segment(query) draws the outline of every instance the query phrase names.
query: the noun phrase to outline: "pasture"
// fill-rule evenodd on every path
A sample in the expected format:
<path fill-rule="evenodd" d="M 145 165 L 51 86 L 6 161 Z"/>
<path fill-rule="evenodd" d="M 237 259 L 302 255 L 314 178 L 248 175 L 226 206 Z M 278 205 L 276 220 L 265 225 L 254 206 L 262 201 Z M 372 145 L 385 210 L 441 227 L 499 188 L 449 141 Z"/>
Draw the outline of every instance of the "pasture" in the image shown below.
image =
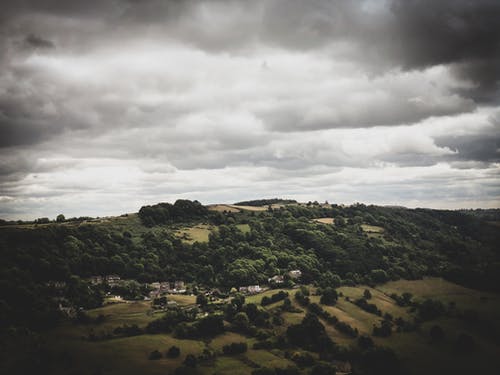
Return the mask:
<path fill-rule="evenodd" d="M 194 373 L 207 374 L 250 374 L 257 366 L 276 367 L 285 367 L 293 363 L 284 357 L 284 350 L 256 350 L 251 347 L 257 340 L 240 333 L 226 332 L 210 340 L 183 340 L 175 338 L 170 334 L 144 335 L 111 339 L 94 342 L 82 339 L 91 332 L 111 331 L 118 326 L 136 324 L 143 327 L 152 320 L 160 316 L 161 312 L 154 312 L 147 301 L 111 304 L 88 312 L 91 317 L 106 316 L 105 322 L 99 325 L 81 325 L 68 323 L 50 332 L 46 337 L 48 347 L 58 355 L 67 358 L 68 367 L 61 367 L 54 370 L 54 374 L 69 374 L 68 368 L 76 368 L 83 374 L 101 371 L 106 374 L 167 374 L 179 366 L 187 354 L 199 355 L 205 348 L 217 352 L 217 357 L 199 366 Z M 401 360 L 406 375 L 452 373 L 457 374 L 490 373 L 499 366 L 498 351 L 492 337 L 476 326 L 467 324 L 461 319 L 444 316 L 423 324 L 417 331 L 401 333 L 394 332 L 388 338 L 374 337 L 375 344 L 392 348 Z M 373 288 L 365 286 L 346 286 L 338 288 L 342 295 L 334 306 L 322 305 L 323 309 L 340 320 L 358 329 L 361 334 L 371 335 L 374 324 L 379 324 L 381 317 L 364 311 L 352 302 L 363 295 L 365 289 L 369 289 L 372 296 L 369 302 L 374 304 L 384 313 L 410 320 L 415 316 L 408 307 L 401 307 L 389 296 L 393 293 L 400 295 L 405 292 L 411 293 L 416 301 L 420 301 L 426 298 L 438 299 L 444 303 L 455 302 L 458 309 L 475 309 L 481 319 L 493 321 L 499 327 L 500 300 L 498 295 L 469 289 L 438 278 L 426 278 L 421 280 L 403 280 L 390 282 Z M 300 323 L 306 313 L 306 309 L 298 305 L 294 298 L 296 289 L 275 289 L 246 297 L 246 303 L 256 303 L 259 307 L 263 296 L 270 296 L 281 290 L 289 292 L 293 307 L 299 312 L 282 312 L 283 325 L 273 327 L 275 334 L 285 333 L 290 325 Z M 471 335 L 476 343 L 476 349 L 466 355 L 457 355 L 453 350 L 453 344 L 458 334 L 463 332 Z M 322 321 L 329 336 L 339 345 L 346 347 L 355 347 L 356 340 L 339 331 L 332 325 Z M 175 359 L 165 358 L 154 361 L 148 359 L 149 353 L 155 349 L 165 353 L 172 344 L 181 348 L 181 356 Z M 229 356 L 221 354 L 223 346 L 235 342 L 246 342 L 249 350 L 243 354 Z M 440 343 L 430 344 L 429 331 L 434 324 L 439 324 L 445 332 L 445 340 Z M 177 301 L 180 306 L 195 305 L 195 296 L 169 295 L 169 299 Z M 262 308 L 275 312 L 282 302 L 280 301 Z M 320 296 L 314 295 L 315 288 L 311 288 L 310 300 L 319 304 Z"/>
<path fill-rule="evenodd" d="M 315 222 L 316 222 L 324 224 L 334 224 L 335 219 L 330 217 L 326 217 L 324 218 L 317 218 L 312 220 Z"/>

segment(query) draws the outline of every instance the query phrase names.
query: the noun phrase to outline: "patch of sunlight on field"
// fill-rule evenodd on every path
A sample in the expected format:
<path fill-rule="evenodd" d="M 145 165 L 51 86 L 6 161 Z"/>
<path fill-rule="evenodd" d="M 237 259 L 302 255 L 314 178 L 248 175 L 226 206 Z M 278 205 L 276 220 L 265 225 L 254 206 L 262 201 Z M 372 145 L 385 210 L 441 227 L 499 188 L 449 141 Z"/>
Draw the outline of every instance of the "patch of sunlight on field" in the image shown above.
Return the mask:
<path fill-rule="evenodd" d="M 209 235 L 214 229 L 214 227 L 209 225 L 203 224 L 199 224 L 195 226 L 187 228 L 183 228 L 176 231 L 175 235 L 183 241 L 183 242 L 191 244 L 195 242 L 201 242 L 201 243 L 209 241 Z"/>
<path fill-rule="evenodd" d="M 461 309 L 472 309 L 482 313 L 486 317 L 500 321 L 500 295 L 476 290 L 468 288 L 452 283 L 440 278 L 429 277 L 421 280 L 401 280 L 389 282 L 376 288 L 378 290 L 388 295 L 392 293 L 401 294 L 404 292 L 409 292 L 418 300 L 422 300 L 428 298 L 437 299 L 446 304 L 450 302 L 455 302 L 457 307 Z"/>
<path fill-rule="evenodd" d="M 352 303 L 344 300 L 339 300 L 335 307 L 339 310 L 344 312 L 343 318 L 349 316 L 353 319 L 351 325 L 359 330 L 360 333 L 372 334 L 373 325 L 378 323 L 382 318 L 364 311 Z M 339 316 L 336 316 L 341 320 L 343 319 Z"/>
<path fill-rule="evenodd" d="M 293 362 L 284 358 L 274 354 L 267 350 L 256 350 L 250 349 L 245 353 L 245 357 L 249 359 L 252 362 L 262 367 L 277 368 L 284 368 L 294 364 Z"/>
<path fill-rule="evenodd" d="M 214 205 L 208 206 L 208 209 L 212 211 L 223 212 L 228 212 L 235 213 L 240 212 L 240 209 L 234 207 L 229 205 L 219 204 L 221 205 Z"/>
<path fill-rule="evenodd" d="M 367 286 L 359 286 L 355 287 L 341 287 L 336 290 L 343 293 L 344 296 L 348 296 L 352 300 L 358 299 L 362 297 L 365 290 L 368 289 L 373 297 L 367 301 L 376 305 L 378 309 L 382 311 L 383 314 L 387 313 L 391 314 L 394 318 L 401 317 L 405 319 L 409 318 L 409 314 L 406 308 L 401 307 L 396 304 L 394 300 L 380 290 L 376 288 L 372 288 Z"/>
<path fill-rule="evenodd" d="M 241 232 L 245 233 L 245 234 L 250 232 L 250 225 L 248 224 L 237 224 L 236 226 Z"/>
<path fill-rule="evenodd" d="M 378 322 L 379 317 L 368 313 L 360 309 L 350 302 L 345 301 L 342 296 L 334 306 L 321 305 L 325 311 L 329 312 L 331 315 L 336 316 L 339 320 L 348 324 L 355 328 L 357 328 L 360 333 L 364 333 L 371 334 L 374 323 Z M 318 296 L 310 296 L 311 302 L 319 303 L 320 297 Z"/>
<path fill-rule="evenodd" d="M 266 206 L 247 206 L 233 205 L 229 205 L 230 207 L 242 210 L 251 211 L 265 211 L 269 208 Z"/>
<path fill-rule="evenodd" d="M 320 218 L 314 219 L 312 220 L 319 223 L 328 224 L 333 224 L 334 222 L 334 218 L 326 217 L 324 218 Z"/>
<path fill-rule="evenodd" d="M 92 317 L 96 317 L 99 315 L 104 315 L 105 319 L 104 323 L 97 325 L 90 325 L 86 326 L 96 329 L 94 330 L 104 330 L 117 327 L 126 324 L 130 325 L 135 323 L 139 326 L 144 326 L 151 321 L 159 317 L 159 315 L 152 310 L 150 306 L 150 302 L 141 301 L 137 302 L 131 302 L 111 304 L 106 306 L 88 311 L 88 314 Z"/>
<path fill-rule="evenodd" d="M 266 296 L 270 297 L 270 296 L 279 292 L 282 291 L 289 293 L 289 296 L 291 300 L 293 297 L 294 290 L 292 289 L 270 289 L 264 292 L 252 295 L 246 296 L 245 298 L 245 302 L 248 303 L 252 303 L 256 304 L 260 306 L 262 298 L 262 297 Z"/>
<path fill-rule="evenodd" d="M 286 327 L 287 326 L 301 323 L 306 314 L 305 311 L 301 311 L 303 312 L 286 312 L 282 313 L 282 318 L 284 319 Z"/>
<path fill-rule="evenodd" d="M 361 226 L 362 230 L 366 233 L 382 233 L 385 231 L 383 227 L 370 225 L 365 224 L 361 224 Z"/>
<path fill-rule="evenodd" d="M 177 302 L 178 305 L 183 306 L 193 305 L 196 304 L 196 296 L 192 295 L 174 294 L 168 294 L 167 296 L 167 300 L 173 301 Z"/>

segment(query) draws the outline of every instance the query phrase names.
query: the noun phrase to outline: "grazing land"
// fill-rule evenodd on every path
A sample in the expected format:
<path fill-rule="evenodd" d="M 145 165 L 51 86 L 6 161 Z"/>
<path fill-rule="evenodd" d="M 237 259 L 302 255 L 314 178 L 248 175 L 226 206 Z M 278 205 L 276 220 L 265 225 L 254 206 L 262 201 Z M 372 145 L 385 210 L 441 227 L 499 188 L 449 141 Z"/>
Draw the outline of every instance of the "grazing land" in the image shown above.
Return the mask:
<path fill-rule="evenodd" d="M 179 339 L 170 334 L 143 335 L 92 342 L 81 338 L 94 331 L 109 331 L 118 326 L 136 324 L 142 328 L 164 313 L 152 309 L 150 302 L 129 302 L 109 305 L 87 311 L 91 317 L 106 316 L 104 323 L 83 325 L 67 323 L 45 335 L 49 349 L 63 356 L 67 356 L 83 373 L 101 370 L 107 373 L 133 374 L 138 371 L 144 374 L 165 374 L 181 366 L 185 354 L 200 355 L 205 348 L 217 353 L 216 359 L 200 366 L 197 370 L 200 374 L 227 373 L 251 374 L 257 367 L 284 368 L 295 364 L 287 356 L 287 350 L 273 349 L 251 349 L 256 339 L 244 333 L 227 332 L 208 340 Z M 392 348 L 402 361 L 405 374 L 437 374 L 448 373 L 465 374 L 480 370 L 484 373 L 488 373 L 500 364 L 495 347 L 488 335 L 456 317 L 440 317 L 432 321 L 426 322 L 415 332 L 395 332 L 388 338 L 373 338 L 378 345 Z M 346 299 L 354 300 L 362 297 L 366 289 L 372 293 L 370 301 L 385 313 L 407 320 L 417 315 L 410 308 L 399 306 L 389 295 L 393 294 L 412 293 L 416 300 L 435 299 L 447 304 L 454 300 L 458 307 L 465 309 L 477 309 L 480 319 L 499 324 L 500 296 L 493 293 L 483 293 L 451 283 L 439 278 L 425 278 L 421 280 L 402 280 L 386 283 L 373 288 L 367 286 L 345 287 L 337 288 L 343 295 L 334 306 L 323 305 L 324 309 L 342 321 L 358 329 L 361 334 L 371 335 L 372 327 L 380 321 L 381 317 L 368 313 Z M 461 332 L 466 332 L 474 338 L 478 346 L 475 350 L 464 357 L 453 352 L 453 339 Z M 307 310 L 292 298 L 292 304 L 298 311 L 281 313 L 283 324 L 274 328 L 276 334 L 286 331 L 287 327 L 301 322 Z M 323 322 L 331 339 L 339 345 L 346 348 L 356 347 L 356 339 L 343 334 L 327 323 Z M 148 355 L 154 350 L 165 351 L 173 345 L 180 347 L 183 358 L 163 358 L 156 361 L 148 360 Z M 245 342 L 250 349 L 243 354 L 232 356 L 223 354 L 223 347 L 234 342 Z M 259 304 L 262 299 L 283 290 L 292 296 L 298 289 L 275 289 L 246 297 L 245 302 Z M 439 324 L 446 331 L 446 339 L 439 343 L 430 343 L 429 330 L 433 324 Z M 195 298 L 191 296 L 168 295 L 169 299 L 175 300 L 184 306 L 194 305 Z M 278 303 L 262 308 L 271 312 L 277 309 Z M 311 302 L 320 303 L 320 296 L 312 295 Z M 57 368 L 56 374 L 65 374 L 66 368 Z M 311 292 L 315 294 L 315 288 L 310 288 Z"/>

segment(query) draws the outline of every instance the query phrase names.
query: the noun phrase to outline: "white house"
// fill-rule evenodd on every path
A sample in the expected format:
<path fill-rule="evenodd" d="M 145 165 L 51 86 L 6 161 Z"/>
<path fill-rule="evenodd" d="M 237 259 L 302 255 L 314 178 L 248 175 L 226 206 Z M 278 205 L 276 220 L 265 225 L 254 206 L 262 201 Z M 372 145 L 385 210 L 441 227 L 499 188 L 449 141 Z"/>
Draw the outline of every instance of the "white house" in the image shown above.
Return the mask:
<path fill-rule="evenodd" d="M 295 279 L 297 279 L 301 277 L 302 273 L 300 270 L 293 270 L 289 272 L 289 274 L 290 278 Z"/>

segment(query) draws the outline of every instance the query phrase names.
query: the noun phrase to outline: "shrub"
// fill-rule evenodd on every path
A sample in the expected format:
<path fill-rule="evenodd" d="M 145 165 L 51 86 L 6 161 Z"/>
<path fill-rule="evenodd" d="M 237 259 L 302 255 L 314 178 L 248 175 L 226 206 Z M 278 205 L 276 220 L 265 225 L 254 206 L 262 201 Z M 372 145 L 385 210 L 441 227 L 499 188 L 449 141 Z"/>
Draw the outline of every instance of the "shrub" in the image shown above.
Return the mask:
<path fill-rule="evenodd" d="M 239 354 L 243 353 L 247 351 L 247 344 L 243 342 L 239 342 L 241 343 L 233 343 L 223 346 L 223 353 L 227 355 L 232 355 Z"/>
<path fill-rule="evenodd" d="M 175 358 L 179 357 L 181 352 L 179 347 L 175 346 L 171 346 L 167 352 L 167 356 L 170 358 Z"/>
<path fill-rule="evenodd" d="M 195 368 L 197 365 L 197 361 L 196 357 L 192 354 L 188 354 L 185 359 L 183 363 L 186 366 L 191 368 Z"/>
<path fill-rule="evenodd" d="M 336 290 L 332 288 L 328 287 L 323 290 L 320 300 L 321 305 L 322 304 L 329 305 L 333 305 L 337 302 L 338 296 L 338 294 Z"/>
<path fill-rule="evenodd" d="M 162 358 L 162 355 L 160 351 L 156 350 L 153 350 L 149 355 L 149 360 L 158 360 Z"/>

